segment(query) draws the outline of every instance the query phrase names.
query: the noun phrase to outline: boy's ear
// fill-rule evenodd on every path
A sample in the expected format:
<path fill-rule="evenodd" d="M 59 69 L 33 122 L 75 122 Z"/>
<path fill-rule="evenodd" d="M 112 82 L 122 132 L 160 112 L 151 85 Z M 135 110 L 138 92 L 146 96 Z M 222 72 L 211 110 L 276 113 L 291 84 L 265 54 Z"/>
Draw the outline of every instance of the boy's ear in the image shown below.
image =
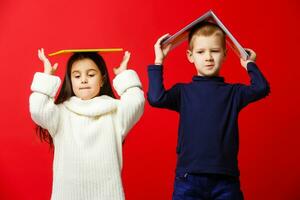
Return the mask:
<path fill-rule="evenodd" d="M 228 56 L 227 55 L 227 47 L 224 52 L 224 57 Z"/>
<path fill-rule="evenodd" d="M 223 62 L 224 62 L 227 56 L 227 47 L 224 51 L 224 53 Z"/>
<path fill-rule="evenodd" d="M 187 58 L 188 59 L 190 63 L 194 63 L 194 61 L 191 50 L 188 49 L 186 52 Z"/>

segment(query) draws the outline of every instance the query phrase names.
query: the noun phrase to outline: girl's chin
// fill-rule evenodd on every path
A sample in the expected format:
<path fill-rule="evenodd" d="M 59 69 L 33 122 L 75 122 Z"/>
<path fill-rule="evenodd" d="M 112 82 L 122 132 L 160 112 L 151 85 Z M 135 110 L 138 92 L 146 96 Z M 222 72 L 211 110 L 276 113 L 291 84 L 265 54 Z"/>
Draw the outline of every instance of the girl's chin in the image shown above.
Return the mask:
<path fill-rule="evenodd" d="M 81 99 L 84 100 L 88 100 L 93 98 L 95 96 L 89 95 L 86 96 L 84 95 L 80 96 L 77 96 Z"/>

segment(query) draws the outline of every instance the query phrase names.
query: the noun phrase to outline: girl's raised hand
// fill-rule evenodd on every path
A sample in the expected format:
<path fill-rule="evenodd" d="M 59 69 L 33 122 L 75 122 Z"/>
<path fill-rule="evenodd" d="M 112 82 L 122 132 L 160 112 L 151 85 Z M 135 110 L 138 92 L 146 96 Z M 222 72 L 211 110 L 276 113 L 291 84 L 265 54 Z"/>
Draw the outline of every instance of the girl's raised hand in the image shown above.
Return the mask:
<path fill-rule="evenodd" d="M 42 48 L 40 49 L 38 49 L 38 56 L 40 60 L 44 63 L 44 73 L 51 75 L 52 75 L 56 72 L 58 65 L 58 63 L 56 63 L 52 66 L 50 62 L 47 57 L 46 57 L 44 53 L 44 49 Z"/>
<path fill-rule="evenodd" d="M 245 49 L 249 54 L 249 58 L 246 60 L 245 60 L 241 58 L 241 59 L 240 61 L 242 66 L 247 70 L 247 64 L 250 62 L 255 62 L 256 60 L 256 54 L 252 49 L 246 48 Z"/>
<path fill-rule="evenodd" d="M 129 61 L 131 53 L 130 55 L 130 52 L 126 51 L 125 51 L 122 62 L 121 62 L 119 67 L 117 68 L 113 68 L 113 70 L 116 76 L 117 75 L 121 73 L 121 72 L 127 69 L 127 65 Z"/>
<path fill-rule="evenodd" d="M 170 50 L 171 46 L 171 44 L 169 44 L 164 48 L 163 48 L 161 43 L 165 40 L 171 36 L 168 34 L 166 34 L 164 35 L 159 38 L 154 46 L 155 54 L 155 60 L 154 64 L 161 64 L 159 65 L 163 64 L 163 62 L 165 58 Z"/>

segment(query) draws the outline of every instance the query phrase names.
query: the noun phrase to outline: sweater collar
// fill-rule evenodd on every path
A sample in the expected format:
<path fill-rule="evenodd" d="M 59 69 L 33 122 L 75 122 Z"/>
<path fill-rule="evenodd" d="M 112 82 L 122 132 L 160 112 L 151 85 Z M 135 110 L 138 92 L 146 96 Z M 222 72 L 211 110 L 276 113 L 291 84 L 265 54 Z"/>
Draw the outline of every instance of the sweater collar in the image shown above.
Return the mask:
<path fill-rule="evenodd" d="M 69 110 L 77 114 L 86 116 L 90 117 L 94 117 L 102 115 L 113 111 L 117 109 L 117 100 L 116 100 L 111 97 L 104 95 L 96 97 L 88 100 L 83 100 L 75 96 L 72 97 L 68 100 L 62 103 Z"/>
<path fill-rule="evenodd" d="M 213 82 L 224 82 L 224 77 L 216 76 L 211 77 L 201 76 L 194 76 L 193 79 L 193 81 L 198 81 Z"/>

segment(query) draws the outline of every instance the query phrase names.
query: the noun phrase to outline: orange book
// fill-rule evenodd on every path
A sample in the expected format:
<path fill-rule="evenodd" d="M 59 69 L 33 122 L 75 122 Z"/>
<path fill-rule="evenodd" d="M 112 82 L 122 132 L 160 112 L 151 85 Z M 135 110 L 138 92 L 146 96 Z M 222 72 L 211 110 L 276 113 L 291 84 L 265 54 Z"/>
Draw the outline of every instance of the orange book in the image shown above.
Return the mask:
<path fill-rule="evenodd" d="M 104 53 L 119 52 L 124 50 L 121 48 L 103 48 L 101 49 L 70 49 L 62 50 L 52 53 L 51 53 L 47 55 L 52 56 L 62 54 L 68 53 L 83 52 L 95 52 Z"/>

